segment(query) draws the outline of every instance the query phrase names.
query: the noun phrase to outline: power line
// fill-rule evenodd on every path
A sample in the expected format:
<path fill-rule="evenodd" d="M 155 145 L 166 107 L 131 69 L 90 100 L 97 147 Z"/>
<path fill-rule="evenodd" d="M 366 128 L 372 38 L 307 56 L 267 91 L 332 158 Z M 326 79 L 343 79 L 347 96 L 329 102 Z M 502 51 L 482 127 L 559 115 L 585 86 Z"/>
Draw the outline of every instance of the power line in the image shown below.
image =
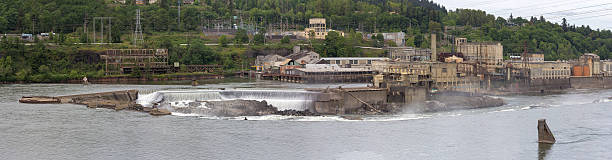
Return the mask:
<path fill-rule="evenodd" d="M 612 13 L 605 13 L 607 14 L 602 14 L 594 16 L 587 16 L 575 19 L 571 19 L 574 21 L 588 19 L 601 17 L 605 16 L 612 15 Z"/>
<path fill-rule="evenodd" d="M 550 8 L 562 6 L 574 3 L 578 1 L 578 2 L 583 0 L 579 0 L 575 1 L 561 1 L 561 3 L 553 3 L 547 2 L 535 4 L 528 5 L 528 7 L 522 6 L 524 7 L 519 7 L 515 8 L 505 9 L 493 11 L 491 13 L 498 15 L 508 14 L 513 12 L 526 10 L 529 9 L 535 10 L 537 9 Z M 499 12 L 502 11 L 504 12 Z"/>
<path fill-rule="evenodd" d="M 544 13 L 530 16 L 530 17 L 534 17 L 546 15 L 551 14 L 560 13 L 564 12 L 577 10 L 589 8 L 598 7 L 612 4 L 612 3 L 603 3 L 605 4 L 600 4 L 588 6 L 576 8 L 563 10 L 551 12 Z"/>
<path fill-rule="evenodd" d="M 606 9 L 594 10 L 590 10 L 585 12 L 577 13 L 576 13 L 572 15 L 566 15 L 560 16 L 548 17 L 548 19 L 553 19 L 564 18 L 576 16 L 587 14 L 603 12 L 607 11 L 611 11 L 612 9 L 612 8 L 604 8 Z"/>

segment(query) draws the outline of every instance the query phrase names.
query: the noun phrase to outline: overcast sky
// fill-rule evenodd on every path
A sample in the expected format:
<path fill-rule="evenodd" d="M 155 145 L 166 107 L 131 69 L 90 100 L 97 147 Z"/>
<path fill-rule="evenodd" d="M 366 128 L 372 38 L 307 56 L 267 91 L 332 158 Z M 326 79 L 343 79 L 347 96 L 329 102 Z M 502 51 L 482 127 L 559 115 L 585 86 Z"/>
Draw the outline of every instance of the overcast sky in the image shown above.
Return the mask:
<path fill-rule="evenodd" d="M 454 10 L 458 8 L 463 8 L 478 9 L 487 11 L 487 13 L 506 18 L 512 13 L 514 17 L 520 16 L 529 19 L 529 17 L 534 16 L 539 17 L 543 15 L 548 21 L 556 22 L 560 23 L 562 18 L 566 18 L 570 24 L 583 25 L 590 25 L 594 30 L 595 28 L 611 30 L 612 28 L 612 0 L 432 0 L 435 2 L 444 6 L 450 10 Z"/>

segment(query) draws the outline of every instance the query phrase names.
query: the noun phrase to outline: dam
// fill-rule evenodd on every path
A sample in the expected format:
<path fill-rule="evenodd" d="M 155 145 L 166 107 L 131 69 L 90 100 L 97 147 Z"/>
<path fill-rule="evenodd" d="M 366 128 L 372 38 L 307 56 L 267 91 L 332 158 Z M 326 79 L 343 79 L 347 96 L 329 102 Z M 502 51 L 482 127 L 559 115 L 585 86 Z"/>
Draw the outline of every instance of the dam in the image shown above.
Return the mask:
<path fill-rule="evenodd" d="M 149 108 L 155 104 L 159 104 L 166 107 L 183 107 L 190 103 L 198 102 L 215 101 L 245 100 L 264 101 L 281 111 L 286 110 L 299 110 L 303 111 L 312 108 L 315 101 L 320 93 L 301 90 L 273 90 L 251 89 L 229 90 L 189 90 L 187 89 L 183 90 L 170 90 L 158 91 L 146 94 L 140 93 L 137 103 Z"/>

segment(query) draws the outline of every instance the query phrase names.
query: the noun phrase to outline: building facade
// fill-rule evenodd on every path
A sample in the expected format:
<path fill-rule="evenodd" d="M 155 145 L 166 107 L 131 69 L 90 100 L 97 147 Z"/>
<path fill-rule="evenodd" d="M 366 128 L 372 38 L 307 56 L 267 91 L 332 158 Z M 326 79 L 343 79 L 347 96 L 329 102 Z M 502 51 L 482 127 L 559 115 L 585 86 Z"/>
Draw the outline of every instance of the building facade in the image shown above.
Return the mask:
<path fill-rule="evenodd" d="M 527 71 L 527 73 L 509 73 L 512 74 L 525 74 L 522 76 L 527 76 L 527 78 L 534 79 L 564 79 L 572 77 L 572 64 L 566 62 L 554 61 L 532 62 L 524 62 L 516 61 L 514 62 L 510 62 L 506 65 L 514 69 L 519 70 Z"/>
<path fill-rule="evenodd" d="M 601 66 L 601 71 L 604 77 L 605 76 L 612 76 L 612 61 L 608 61 L 610 60 L 606 61 L 602 61 L 600 62 Z"/>
<path fill-rule="evenodd" d="M 499 43 L 495 42 L 491 43 L 479 43 L 481 42 L 473 43 L 464 43 L 460 42 L 457 46 L 457 51 L 463 54 L 464 61 L 469 62 L 479 63 L 487 65 L 502 65 L 503 61 L 503 46 Z"/>
<path fill-rule="evenodd" d="M 392 41 L 397 45 L 395 46 L 401 47 L 405 46 L 406 43 L 405 38 L 406 34 L 403 32 L 396 32 L 392 33 L 379 33 L 382 34 L 383 36 L 385 41 Z M 374 33 L 372 34 L 367 34 L 365 38 L 372 39 L 373 36 L 378 34 L 378 33 Z"/>
<path fill-rule="evenodd" d="M 309 27 L 305 29 L 305 33 L 307 38 L 321 39 L 325 39 L 328 33 L 327 31 L 326 20 L 325 18 L 311 18 L 313 19 L 309 19 Z M 310 35 L 313 34 L 315 35 Z M 310 37 L 313 36 L 315 37 Z"/>
<path fill-rule="evenodd" d="M 411 47 L 387 47 L 385 48 L 388 52 L 388 55 L 390 59 L 394 60 L 407 61 L 429 61 L 431 58 L 431 53 L 432 55 L 431 49 L 423 49 Z"/>
<path fill-rule="evenodd" d="M 391 59 L 384 57 L 330 57 L 321 59 L 325 62 L 328 62 L 328 64 L 334 64 L 344 68 L 362 68 L 371 69 L 373 62 L 380 61 L 388 61 Z"/>

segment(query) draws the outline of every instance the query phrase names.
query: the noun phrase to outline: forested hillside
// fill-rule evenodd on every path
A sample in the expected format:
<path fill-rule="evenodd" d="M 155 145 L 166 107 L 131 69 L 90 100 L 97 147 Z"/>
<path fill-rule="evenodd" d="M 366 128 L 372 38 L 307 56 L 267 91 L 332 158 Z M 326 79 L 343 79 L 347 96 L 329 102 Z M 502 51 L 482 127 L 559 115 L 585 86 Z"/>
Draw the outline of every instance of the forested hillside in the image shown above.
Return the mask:
<path fill-rule="evenodd" d="M 0 4 L 0 34 L 43 33 L 54 32 L 59 34 L 46 41 L 57 43 L 62 46 L 49 48 L 39 43 L 36 47 L 26 46 L 9 39 L 4 39 L 0 51 L 0 75 L 2 80 L 15 79 L 23 80 L 42 79 L 34 76 L 50 73 L 67 75 L 72 73 L 76 76 L 85 74 L 98 75 L 101 68 L 89 65 L 85 67 L 71 62 L 70 56 L 79 50 L 79 46 L 71 46 L 72 42 L 87 42 L 87 36 L 83 32 L 83 24 L 87 21 L 91 28 L 92 17 L 112 17 L 112 43 L 121 43 L 120 48 L 130 47 L 131 35 L 135 24 L 136 8 L 142 11 L 142 25 L 145 36 L 145 47 L 161 47 L 170 49 L 171 61 L 177 61 L 183 64 L 223 64 L 230 69 L 236 67 L 235 61 L 244 57 L 245 51 L 262 48 L 279 47 L 289 48 L 296 43 L 310 43 L 315 51 L 319 52 L 323 56 L 380 56 L 366 52 L 353 46 L 372 46 L 379 47 L 393 44 L 383 42 L 376 36 L 371 40 L 362 40 L 363 34 L 402 31 L 407 33 L 406 45 L 425 48 L 429 47 L 429 33 L 437 33 L 440 41 L 449 41 L 449 36 L 466 37 L 473 42 L 500 41 L 504 46 L 504 54 L 523 52 L 526 47 L 529 52 L 544 53 L 546 60 L 566 60 L 576 58 L 583 53 L 590 52 L 598 54 L 603 58 L 612 58 L 612 31 L 592 29 L 588 26 L 575 26 L 568 22 L 557 24 L 546 21 L 545 17 L 513 17 L 509 15 L 490 15 L 483 11 L 466 9 L 448 11 L 441 5 L 425 0 L 196 0 L 195 5 L 181 5 L 180 23 L 176 0 L 160 0 L 155 4 L 136 6 L 134 0 L 127 0 L 126 5 L 109 0 L 2 0 Z M 314 40 L 310 42 L 296 41 L 267 42 L 264 46 L 263 35 L 247 35 L 242 29 L 236 36 L 208 37 L 197 34 L 205 23 L 214 20 L 230 20 L 234 23 L 245 23 L 252 24 L 263 30 L 266 25 L 282 22 L 298 25 L 300 30 L 306 27 L 309 18 L 326 18 L 329 28 L 346 32 L 348 36 L 342 37 L 332 32 L 326 41 Z M 220 43 L 215 48 L 201 45 L 179 46 L 178 43 Z M 449 43 L 439 43 L 442 51 L 450 51 Z M 248 47 L 227 46 L 231 43 L 250 43 Z M 445 27 L 455 27 L 462 29 L 449 30 L 445 33 Z M 51 63 L 55 60 L 67 62 L 64 63 Z M 37 57 L 41 60 L 31 60 Z"/>

